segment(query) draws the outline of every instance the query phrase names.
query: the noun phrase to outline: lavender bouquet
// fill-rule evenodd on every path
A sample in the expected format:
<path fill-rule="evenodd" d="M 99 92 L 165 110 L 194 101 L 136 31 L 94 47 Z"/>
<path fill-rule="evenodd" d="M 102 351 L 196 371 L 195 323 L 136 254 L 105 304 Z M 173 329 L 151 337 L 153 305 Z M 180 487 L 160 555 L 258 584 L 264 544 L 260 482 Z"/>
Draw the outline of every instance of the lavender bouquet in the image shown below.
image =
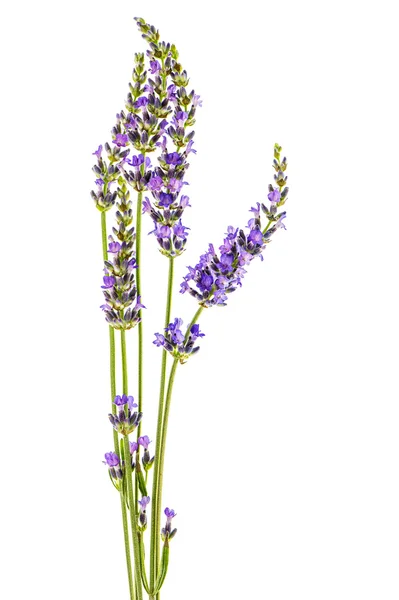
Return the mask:
<path fill-rule="evenodd" d="M 248 267 L 255 257 L 263 258 L 263 252 L 275 232 L 284 226 L 285 212 L 280 210 L 287 200 L 286 158 L 281 159 L 281 146 L 274 146 L 274 184 L 269 186 L 268 203 L 258 203 L 250 209 L 251 217 L 244 229 L 228 226 L 223 242 L 216 250 L 211 243 L 196 265 L 189 268 L 180 284 L 180 293 L 191 295 L 198 305 L 186 329 L 181 318 L 171 318 L 175 259 L 185 251 L 189 229 L 183 224 L 184 212 L 190 205 L 189 197 L 183 193 L 190 155 L 196 154 L 193 144 L 196 111 L 201 105 L 200 95 L 189 89 L 189 77 L 181 64 L 175 45 L 160 40 L 159 32 L 140 18 L 136 18 L 138 28 L 149 47 L 146 53 L 137 53 L 124 111 L 117 114 L 111 142 L 95 150 L 96 163 L 93 167 L 97 189 L 91 195 L 101 215 L 102 244 L 104 265 L 102 309 L 109 328 L 110 385 L 111 407 L 109 419 L 113 429 L 113 447 L 104 457 L 111 483 L 119 495 L 130 599 L 141 600 L 146 593 L 151 600 L 158 599 L 168 571 L 170 543 L 176 534 L 174 509 L 162 505 L 163 474 L 169 415 L 177 369 L 199 350 L 199 341 L 204 336 L 197 322 L 205 308 L 226 306 L 229 294 L 241 286 Z M 154 344 L 162 350 L 155 452 L 152 456 L 150 437 L 142 432 L 143 404 L 143 335 L 142 322 L 145 311 L 145 291 L 141 288 L 142 217 L 144 213 L 169 269 L 164 328 L 155 334 Z M 137 327 L 138 363 L 135 401 L 128 384 L 126 331 Z M 121 348 L 122 389 L 116 389 L 116 334 Z M 112 228 L 107 229 L 107 212 L 114 209 Z M 168 355 L 172 360 L 167 378 Z M 146 533 L 150 524 L 150 540 Z M 145 546 L 149 560 L 147 565 Z"/>

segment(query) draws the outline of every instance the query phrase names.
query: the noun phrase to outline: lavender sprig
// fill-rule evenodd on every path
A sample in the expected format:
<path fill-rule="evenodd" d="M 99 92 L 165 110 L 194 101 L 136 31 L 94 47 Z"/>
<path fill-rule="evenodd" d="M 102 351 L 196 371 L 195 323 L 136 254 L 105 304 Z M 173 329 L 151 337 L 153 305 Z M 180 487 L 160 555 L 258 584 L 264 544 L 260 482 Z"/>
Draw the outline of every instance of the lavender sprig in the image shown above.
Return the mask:
<path fill-rule="evenodd" d="M 286 216 L 285 211 L 277 212 L 279 208 L 286 202 L 288 189 L 285 185 L 287 178 L 284 174 L 287 165 L 286 158 L 280 163 L 280 154 L 281 148 L 276 143 L 274 166 L 277 172 L 275 178 L 278 188 L 269 187 L 268 198 L 270 202 L 270 206 L 258 203 L 250 209 L 253 214 L 246 227 L 250 232 L 229 226 L 223 243 L 219 248 L 219 254 L 211 243 L 207 252 L 200 256 L 199 262 L 193 267 L 188 266 L 188 272 L 181 284 L 181 293 L 189 292 L 199 302 L 201 306 L 208 307 L 217 305 L 222 306 L 226 305 L 229 294 L 242 285 L 242 280 L 247 272 L 246 268 L 256 256 L 263 260 L 262 253 L 276 231 L 281 228 L 285 229 L 284 220 Z M 261 216 L 262 211 L 268 219 L 268 224 L 262 229 Z M 190 282 L 196 284 L 194 288 Z"/>
<path fill-rule="evenodd" d="M 117 227 L 113 227 L 114 238 L 111 234 L 108 239 L 108 254 L 114 257 L 112 261 L 108 260 L 104 262 L 103 292 L 106 302 L 101 307 L 104 311 L 107 322 L 116 329 L 128 330 L 138 324 L 141 320 L 140 309 L 145 308 L 137 294 L 134 271 L 137 267 L 134 249 L 135 236 L 133 227 L 131 227 L 133 216 L 129 192 L 124 181 L 120 177 L 117 193 L 118 200 L 116 213 Z"/>

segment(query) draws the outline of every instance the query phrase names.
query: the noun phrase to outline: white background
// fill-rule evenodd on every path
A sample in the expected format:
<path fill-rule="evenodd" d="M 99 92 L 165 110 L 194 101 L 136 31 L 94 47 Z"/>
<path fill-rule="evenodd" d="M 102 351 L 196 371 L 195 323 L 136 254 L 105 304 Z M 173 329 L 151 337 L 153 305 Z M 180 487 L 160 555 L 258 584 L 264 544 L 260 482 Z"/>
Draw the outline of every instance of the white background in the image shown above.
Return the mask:
<path fill-rule="evenodd" d="M 228 308 L 207 310 L 200 322 L 205 333 L 200 354 L 178 372 L 170 424 L 164 502 L 178 512 L 168 577 L 162 600 L 198 600 L 208 598 L 287 600 L 398 600 L 399 592 L 397 313 L 398 121 L 396 3 L 359 1 L 211 2 L 180 3 L 89 0 L 60 3 L 43 1 L 5 3 L 1 15 L 2 94 L 1 161 L 2 336 L 3 354 L 1 442 L 2 457 L 1 542 L 4 550 L 0 596 L 8 600 L 128 599 L 118 500 L 101 461 L 112 444 L 108 413 L 107 328 L 100 310 L 101 256 L 100 217 L 91 200 L 93 151 L 105 141 L 125 98 L 135 52 L 146 49 L 132 19 L 136 14 L 159 26 L 164 39 L 175 42 L 204 108 L 198 111 L 195 155 L 187 177 L 192 206 L 185 214 L 185 223 L 192 228 L 186 254 L 176 264 L 176 293 L 187 264 L 193 264 L 211 241 L 219 245 L 228 224 L 245 226 L 253 203 L 266 200 L 274 142 L 282 144 L 288 159 L 290 191 L 286 232 L 277 233 L 262 262 L 253 261 L 242 289 L 230 296 Z M 145 431 L 154 440 L 160 350 L 150 343 L 163 322 L 162 294 L 166 284 L 166 260 L 157 252 L 155 239 L 145 236 L 143 266 L 146 340 Z M 188 296 L 176 296 L 173 314 L 190 320 L 196 302 Z M 134 362 L 136 334 L 129 334 L 130 393 L 136 394 Z"/>

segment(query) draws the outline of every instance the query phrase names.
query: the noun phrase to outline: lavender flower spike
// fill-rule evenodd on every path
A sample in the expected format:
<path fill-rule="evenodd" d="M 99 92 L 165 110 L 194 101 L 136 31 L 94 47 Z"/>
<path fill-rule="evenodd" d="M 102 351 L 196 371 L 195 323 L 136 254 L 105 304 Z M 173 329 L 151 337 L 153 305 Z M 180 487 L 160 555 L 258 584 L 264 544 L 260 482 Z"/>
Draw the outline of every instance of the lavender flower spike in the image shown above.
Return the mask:
<path fill-rule="evenodd" d="M 222 307 L 226 305 L 229 294 L 242 285 L 242 280 L 246 272 L 246 268 L 254 258 L 258 256 L 263 260 L 262 254 L 274 233 L 279 229 L 285 227 L 282 221 L 286 216 L 285 211 L 279 213 L 278 210 L 286 201 L 289 188 L 284 186 L 287 178 L 284 174 L 287 166 L 286 158 L 280 161 L 281 147 L 276 144 L 274 150 L 275 157 L 273 165 L 277 173 L 274 177 L 278 187 L 269 186 L 269 193 L 270 207 L 259 203 L 249 211 L 254 215 L 248 222 L 246 228 L 250 231 L 246 234 L 243 229 L 228 227 L 225 239 L 217 252 L 211 243 L 207 252 L 202 255 L 195 267 L 188 267 L 188 272 L 181 284 L 181 293 L 189 292 L 202 306 L 207 307 L 218 305 Z M 261 211 L 265 214 L 268 220 L 268 224 L 261 224 Z"/>

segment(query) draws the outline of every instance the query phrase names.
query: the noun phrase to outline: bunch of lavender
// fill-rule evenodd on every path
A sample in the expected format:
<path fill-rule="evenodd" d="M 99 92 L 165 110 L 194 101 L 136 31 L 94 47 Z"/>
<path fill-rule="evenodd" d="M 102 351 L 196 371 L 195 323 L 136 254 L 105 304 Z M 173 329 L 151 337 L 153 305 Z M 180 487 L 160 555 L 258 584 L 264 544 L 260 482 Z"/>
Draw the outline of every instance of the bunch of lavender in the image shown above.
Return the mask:
<path fill-rule="evenodd" d="M 177 513 L 169 507 L 164 509 L 165 522 L 162 527 L 162 497 L 164 462 L 170 408 L 177 367 L 199 351 L 198 341 L 204 336 L 197 322 L 204 308 L 226 305 L 229 294 L 239 287 L 250 263 L 256 257 L 263 259 L 263 252 L 277 230 L 284 228 L 285 211 L 281 210 L 287 199 L 286 158 L 281 159 L 281 147 L 276 144 L 274 150 L 274 184 L 269 186 L 268 201 L 250 208 L 251 216 L 245 228 L 229 226 L 218 252 L 211 243 L 194 267 L 189 267 L 180 286 L 180 293 L 188 293 L 196 299 L 198 307 L 187 328 L 180 317 L 171 320 L 174 262 L 185 250 L 189 228 L 183 224 L 184 211 L 190 205 L 188 196 L 183 193 L 190 154 L 195 154 L 193 128 L 197 107 L 201 106 L 200 97 L 189 87 L 189 78 L 179 61 L 179 56 L 175 45 L 160 40 L 159 32 L 140 18 L 136 18 L 137 25 L 149 47 L 146 54 L 137 53 L 125 106 L 116 116 L 116 122 L 111 131 L 112 139 L 94 152 L 97 161 L 93 168 L 97 188 L 92 194 L 96 207 L 100 211 L 104 268 L 102 287 L 105 302 L 101 306 L 109 327 L 110 377 L 111 412 L 108 417 L 113 429 L 113 448 L 104 456 L 110 479 L 120 497 L 121 511 L 130 599 L 141 600 L 145 592 L 151 600 L 158 599 L 168 571 L 170 543 L 177 531 L 172 522 Z M 168 280 L 164 327 L 155 334 L 154 344 L 162 349 L 157 427 L 154 454 L 149 450 L 151 441 L 148 435 L 140 435 L 143 412 L 143 311 L 141 283 L 142 260 L 141 249 L 142 214 L 146 214 L 152 222 L 149 233 L 155 236 L 161 253 L 168 258 Z M 126 331 L 138 326 L 137 403 L 129 391 L 126 342 Z M 120 331 L 122 385 L 117 396 L 116 374 L 115 329 Z M 146 530 L 150 524 L 149 566 L 145 560 Z M 115 207 L 114 224 L 108 234 L 106 214 Z M 170 354 L 173 359 L 166 386 L 167 359 Z M 148 479 L 152 471 L 152 490 Z M 131 200 L 131 189 L 136 196 Z M 151 518 L 146 512 L 151 507 Z"/>

